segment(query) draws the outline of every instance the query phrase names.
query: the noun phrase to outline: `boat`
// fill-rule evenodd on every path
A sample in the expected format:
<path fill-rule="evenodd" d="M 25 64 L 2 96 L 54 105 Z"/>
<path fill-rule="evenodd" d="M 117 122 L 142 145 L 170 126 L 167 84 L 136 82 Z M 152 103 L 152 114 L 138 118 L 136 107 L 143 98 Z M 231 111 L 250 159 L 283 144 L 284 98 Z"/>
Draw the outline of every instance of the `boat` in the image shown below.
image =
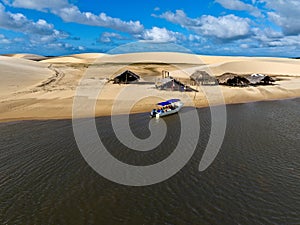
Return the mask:
<path fill-rule="evenodd" d="M 153 109 L 150 114 L 150 117 L 154 117 L 158 118 L 173 114 L 178 113 L 181 108 L 182 108 L 184 104 L 183 103 L 180 99 L 169 99 L 169 100 L 162 102 L 157 103 L 157 109 Z"/>

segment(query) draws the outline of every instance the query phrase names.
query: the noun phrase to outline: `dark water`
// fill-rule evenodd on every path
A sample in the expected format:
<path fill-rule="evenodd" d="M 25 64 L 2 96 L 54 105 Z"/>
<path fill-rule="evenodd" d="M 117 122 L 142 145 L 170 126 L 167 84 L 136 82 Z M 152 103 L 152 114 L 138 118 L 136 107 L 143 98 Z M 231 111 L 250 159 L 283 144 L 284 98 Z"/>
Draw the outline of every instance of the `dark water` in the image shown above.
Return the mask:
<path fill-rule="evenodd" d="M 181 171 L 165 182 L 145 187 L 129 187 L 116 184 L 101 177 L 89 167 L 80 154 L 73 136 L 71 121 L 44 121 L 8 123 L 0 124 L 0 224 L 134 224 L 300 224 L 300 99 L 290 100 L 227 106 L 228 124 L 225 139 L 220 152 L 212 165 L 203 172 L 198 172 L 198 166 L 207 142 L 210 125 L 210 113 L 208 108 L 199 110 L 201 125 L 200 141 L 193 157 Z M 125 162 L 140 165 L 147 165 L 162 160 L 172 152 L 176 143 L 164 140 L 163 148 L 158 148 L 151 152 L 133 153 L 114 138 L 108 118 L 98 118 L 97 122 L 100 136 L 107 147 L 113 147 L 112 154 Z M 131 115 L 132 130 L 140 137 L 148 137 L 148 114 Z M 178 116 L 174 115 L 164 119 L 168 126 L 168 137 L 176 141 Z"/>

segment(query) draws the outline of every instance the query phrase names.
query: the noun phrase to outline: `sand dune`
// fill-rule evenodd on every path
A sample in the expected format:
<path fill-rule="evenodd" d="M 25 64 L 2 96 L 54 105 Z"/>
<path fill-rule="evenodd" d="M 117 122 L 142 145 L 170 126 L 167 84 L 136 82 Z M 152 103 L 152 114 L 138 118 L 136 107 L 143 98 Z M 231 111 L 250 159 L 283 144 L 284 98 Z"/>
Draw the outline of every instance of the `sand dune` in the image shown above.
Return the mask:
<path fill-rule="evenodd" d="M 35 61 L 39 61 L 42 60 L 47 59 L 47 57 L 39 55 L 33 54 L 27 54 L 24 53 L 20 54 L 6 54 L 2 56 L 6 56 L 14 58 L 19 58 L 31 60 Z"/>
<path fill-rule="evenodd" d="M 155 80 L 161 76 L 161 70 L 169 70 L 172 75 L 178 78 L 186 78 L 197 69 L 205 69 L 211 71 L 215 76 L 228 72 L 239 74 L 263 73 L 281 78 L 276 85 L 272 86 L 237 88 L 220 86 L 219 88 L 224 98 L 220 99 L 216 96 L 212 104 L 221 104 L 224 100 L 227 104 L 254 101 L 300 97 L 300 60 L 277 58 L 233 57 L 195 55 L 179 53 L 137 53 L 118 55 L 111 55 L 92 53 L 55 57 L 37 62 L 28 60 L 29 54 L 18 54 L 7 56 L 0 56 L 0 121 L 28 119 L 71 118 L 73 102 L 79 83 L 84 76 L 86 79 L 82 82 L 83 94 L 79 96 L 85 104 L 93 99 L 88 95 L 92 92 L 97 93 L 100 84 L 105 84 L 104 88 L 97 98 L 97 102 L 95 114 L 98 116 L 110 114 L 116 98 L 126 87 L 134 97 L 142 93 L 150 96 L 140 101 L 132 108 L 131 112 L 145 112 L 150 110 L 159 99 L 174 98 L 183 98 L 186 93 L 160 91 L 153 88 Z M 116 85 L 106 82 L 109 79 L 127 69 L 131 70 L 141 76 L 142 80 L 141 84 L 127 85 Z M 209 106 L 204 90 L 214 92 L 213 87 L 199 88 L 200 93 L 187 93 L 198 107 Z M 126 108 L 121 108 L 118 113 L 126 113 Z M 123 97 L 122 102 L 126 103 L 129 99 Z M 157 97 L 150 97 L 152 95 Z"/>
<path fill-rule="evenodd" d="M 105 56 L 105 54 L 97 53 L 87 53 L 83 54 L 77 54 L 66 56 L 57 57 L 53 57 L 49 59 L 43 60 L 43 62 L 48 63 L 75 63 L 81 63 L 90 64 L 94 62 L 96 60 L 104 56 Z"/>
<path fill-rule="evenodd" d="M 231 62 L 247 60 L 249 61 L 253 59 L 254 58 L 248 57 L 243 57 L 225 56 L 214 56 L 198 55 L 198 56 L 203 63 L 206 64 L 210 65 L 213 64 L 218 64 L 222 63 Z"/>
<path fill-rule="evenodd" d="M 46 67 L 47 65 L 27 60 L 19 58 L 15 58 L 0 56 L 0 71 L 1 69 L 0 75 L 1 79 L 0 86 L 0 98 L 4 96 L 18 92 L 22 90 L 31 86 L 38 84 L 49 77 L 54 73 Z"/>
<path fill-rule="evenodd" d="M 243 61 L 262 61 L 279 62 L 283 62 L 287 63 L 292 62 L 290 63 L 296 62 L 299 60 L 288 58 L 269 57 L 255 57 L 237 56 L 212 56 L 202 55 L 198 55 L 198 57 L 206 64 L 210 64 L 208 65 L 214 64 L 230 62 Z"/>
<path fill-rule="evenodd" d="M 151 62 L 175 64 L 203 64 L 203 63 L 199 58 L 197 55 L 182 53 L 151 52 L 148 52 L 144 53 L 132 53 L 128 54 L 112 55 L 106 55 L 99 60 L 102 62 L 106 62 L 123 63 L 127 63 L 129 64 L 137 62 Z"/>
<path fill-rule="evenodd" d="M 63 57 L 55 57 L 48 59 L 42 61 L 45 63 L 49 63 L 50 65 L 50 63 L 54 64 L 55 63 L 59 64 L 68 63 L 88 63 L 87 60 L 80 58 L 70 56 L 67 56 Z"/>
<path fill-rule="evenodd" d="M 85 59 L 95 59 L 99 58 L 103 56 L 105 56 L 108 54 L 100 53 L 84 53 L 80 54 L 74 54 L 69 56 L 72 57 L 73 57 Z"/>
<path fill-rule="evenodd" d="M 209 66 L 209 68 L 213 74 L 217 75 L 221 75 L 226 72 L 229 72 L 238 74 L 242 74 L 261 73 L 271 75 L 280 75 L 299 76 L 300 66 L 300 61 L 294 60 L 285 60 L 279 61 L 281 60 L 272 61 L 269 59 L 261 59 L 259 60 L 250 60 L 240 61 L 228 62 L 215 65 L 215 64 Z"/>

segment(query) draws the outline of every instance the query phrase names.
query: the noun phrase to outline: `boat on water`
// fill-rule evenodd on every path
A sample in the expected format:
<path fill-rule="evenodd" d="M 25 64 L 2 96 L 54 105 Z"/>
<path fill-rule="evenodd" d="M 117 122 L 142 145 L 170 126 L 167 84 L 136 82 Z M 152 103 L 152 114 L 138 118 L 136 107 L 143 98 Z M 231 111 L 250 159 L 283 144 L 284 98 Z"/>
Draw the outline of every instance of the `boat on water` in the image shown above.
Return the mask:
<path fill-rule="evenodd" d="M 183 103 L 180 99 L 169 99 L 169 100 L 155 104 L 157 105 L 157 108 L 152 110 L 150 114 L 150 117 L 154 117 L 158 118 L 177 113 L 182 108 L 184 104 Z"/>

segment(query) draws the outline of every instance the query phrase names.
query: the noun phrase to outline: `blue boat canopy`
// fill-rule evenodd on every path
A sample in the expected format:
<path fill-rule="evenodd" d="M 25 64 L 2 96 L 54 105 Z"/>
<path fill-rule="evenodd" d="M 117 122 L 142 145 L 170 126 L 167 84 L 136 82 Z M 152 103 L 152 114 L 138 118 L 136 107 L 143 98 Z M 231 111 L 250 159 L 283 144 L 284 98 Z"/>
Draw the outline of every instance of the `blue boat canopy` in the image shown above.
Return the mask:
<path fill-rule="evenodd" d="M 179 99 L 169 99 L 171 100 L 166 100 L 168 101 L 158 103 L 157 105 L 162 106 L 164 106 L 169 105 L 173 103 L 178 102 L 181 100 Z"/>

